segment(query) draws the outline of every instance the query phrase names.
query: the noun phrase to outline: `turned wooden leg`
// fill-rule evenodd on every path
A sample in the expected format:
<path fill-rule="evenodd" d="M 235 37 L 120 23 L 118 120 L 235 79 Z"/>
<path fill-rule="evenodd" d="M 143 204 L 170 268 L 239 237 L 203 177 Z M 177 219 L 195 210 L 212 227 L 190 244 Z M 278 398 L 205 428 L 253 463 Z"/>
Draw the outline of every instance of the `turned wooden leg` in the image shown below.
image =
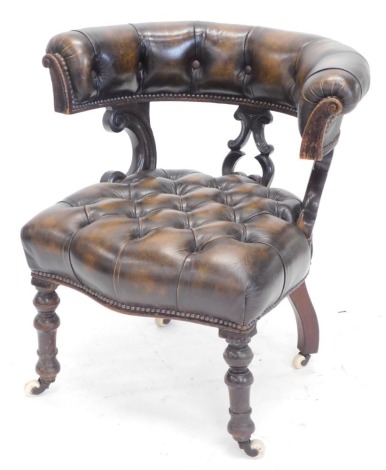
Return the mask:
<path fill-rule="evenodd" d="M 260 441 L 251 441 L 250 438 L 256 428 L 251 418 L 252 410 L 250 406 L 250 389 L 253 382 L 253 376 L 248 367 L 253 358 L 253 353 L 248 344 L 252 335 L 256 333 L 256 329 L 247 335 L 220 330 L 219 336 L 227 340 L 228 346 L 224 353 L 224 359 L 230 367 L 225 376 L 225 382 L 229 389 L 230 405 L 229 411 L 231 416 L 228 426 L 228 431 L 238 443 L 240 448 L 244 450 L 247 454 L 254 457 L 258 456 L 261 452 L 257 442 L 260 446 Z"/>
<path fill-rule="evenodd" d="M 293 292 L 289 295 L 289 299 L 294 311 L 296 319 L 298 332 L 298 348 L 301 356 L 305 358 L 299 362 L 298 366 L 305 366 L 308 362 L 312 353 L 317 353 L 319 344 L 319 329 L 317 316 L 308 293 L 305 282 L 303 283 Z M 294 363 L 295 367 L 297 366 L 295 357 Z"/>
<path fill-rule="evenodd" d="M 50 386 L 55 380 L 56 376 L 60 370 L 60 365 L 56 358 L 57 353 L 56 342 L 56 331 L 60 324 L 60 320 L 55 311 L 60 301 L 56 291 L 57 285 L 36 278 L 32 278 L 32 283 L 38 291 L 33 302 L 38 312 L 34 320 L 34 326 L 38 332 L 38 349 L 37 353 L 39 357 L 36 367 L 36 371 L 39 376 L 39 381 L 31 381 L 26 384 L 26 393 L 29 395 L 36 395 L 40 394 Z"/>

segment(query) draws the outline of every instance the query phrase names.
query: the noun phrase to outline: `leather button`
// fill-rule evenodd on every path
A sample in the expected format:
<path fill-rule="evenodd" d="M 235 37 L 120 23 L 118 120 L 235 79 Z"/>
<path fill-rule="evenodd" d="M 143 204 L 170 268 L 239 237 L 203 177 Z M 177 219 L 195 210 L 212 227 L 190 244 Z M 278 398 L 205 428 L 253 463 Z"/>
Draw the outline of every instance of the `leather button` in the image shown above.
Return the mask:
<path fill-rule="evenodd" d="M 250 65 L 246 65 L 244 70 L 245 72 L 245 74 L 251 74 L 252 70 L 252 67 Z"/>
<path fill-rule="evenodd" d="M 192 68 L 194 69 L 198 69 L 200 66 L 201 65 L 199 61 L 198 60 L 194 60 L 192 63 Z"/>

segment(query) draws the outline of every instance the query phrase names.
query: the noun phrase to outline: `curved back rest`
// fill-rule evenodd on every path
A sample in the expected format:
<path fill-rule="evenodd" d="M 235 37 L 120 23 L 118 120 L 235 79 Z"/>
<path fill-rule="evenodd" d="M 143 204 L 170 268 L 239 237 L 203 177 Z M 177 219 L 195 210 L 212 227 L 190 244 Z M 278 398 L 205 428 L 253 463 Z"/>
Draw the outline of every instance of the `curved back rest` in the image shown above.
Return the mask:
<path fill-rule="evenodd" d="M 300 48 L 306 43 L 321 39 L 314 36 L 278 31 L 256 27 L 206 23 L 190 23 L 123 25 L 104 28 L 89 28 L 59 35 L 53 38 L 48 45 L 47 53 L 60 54 L 66 62 L 73 86 L 74 107 L 92 105 L 92 100 L 111 100 L 114 96 L 137 95 L 184 94 L 192 96 L 202 95 L 219 100 L 233 97 L 240 100 L 265 100 L 285 111 L 296 112 L 296 106 L 293 97 L 296 87 L 296 77 L 304 79 L 314 63 L 296 63 Z"/>
<path fill-rule="evenodd" d="M 343 105 L 342 113 L 350 112 L 369 88 L 369 73 L 367 63 L 363 57 L 351 48 L 332 40 L 313 35 L 257 27 L 199 22 L 178 22 L 174 23 L 155 23 L 88 28 L 57 35 L 49 42 L 44 62 L 52 71 L 55 90 L 55 109 L 60 112 L 72 113 L 94 108 L 141 101 L 164 100 L 200 100 L 257 106 L 299 116 L 299 127 L 302 134 L 313 110 L 322 99 L 330 97 L 336 97 Z M 328 145 L 323 153 L 327 153 L 338 139 L 340 123 L 338 118 L 325 137 Z"/>

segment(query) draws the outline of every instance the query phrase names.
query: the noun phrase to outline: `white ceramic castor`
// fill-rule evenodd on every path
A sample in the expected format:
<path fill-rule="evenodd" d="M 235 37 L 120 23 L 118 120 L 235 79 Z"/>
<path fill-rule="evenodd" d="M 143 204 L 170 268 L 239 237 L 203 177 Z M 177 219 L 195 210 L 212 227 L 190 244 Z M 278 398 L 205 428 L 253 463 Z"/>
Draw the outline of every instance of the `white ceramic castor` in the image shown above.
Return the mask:
<path fill-rule="evenodd" d="M 252 440 L 251 441 L 251 449 L 256 450 L 258 453 L 256 457 L 254 458 L 263 458 L 265 453 L 265 447 L 264 443 L 260 440 L 258 439 L 254 439 Z"/>
<path fill-rule="evenodd" d="M 37 394 L 32 392 L 35 391 L 33 390 L 40 389 L 41 385 L 39 381 L 34 379 L 29 381 L 25 384 L 24 388 L 26 395 L 32 397 L 37 396 Z"/>
<path fill-rule="evenodd" d="M 155 320 L 156 325 L 159 327 L 163 327 L 170 323 L 170 319 L 163 318 L 159 317 L 156 317 Z"/>
<path fill-rule="evenodd" d="M 293 360 L 293 364 L 294 368 L 298 369 L 302 369 L 303 368 L 307 365 L 309 361 L 311 356 L 309 355 L 304 356 L 304 355 L 300 353 L 296 355 Z"/>
<path fill-rule="evenodd" d="M 261 440 L 257 439 L 253 439 L 255 440 L 251 440 L 243 442 L 239 442 L 239 446 L 248 456 L 258 459 L 256 458 L 261 458 L 264 456 L 265 452 L 265 446 L 264 444 Z"/>

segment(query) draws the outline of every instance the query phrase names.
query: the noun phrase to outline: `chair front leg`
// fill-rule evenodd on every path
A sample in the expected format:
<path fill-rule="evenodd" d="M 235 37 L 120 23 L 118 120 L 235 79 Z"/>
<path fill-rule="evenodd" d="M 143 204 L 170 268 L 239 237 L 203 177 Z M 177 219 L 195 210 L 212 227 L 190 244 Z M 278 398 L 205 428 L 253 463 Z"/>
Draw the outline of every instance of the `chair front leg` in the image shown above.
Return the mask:
<path fill-rule="evenodd" d="M 60 365 L 56 357 L 57 353 L 56 342 L 56 331 L 60 324 L 59 318 L 55 311 L 60 301 L 59 297 L 55 291 L 57 285 L 49 282 L 43 281 L 37 278 L 32 278 L 32 283 L 38 291 L 34 299 L 34 304 L 38 312 L 34 320 L 34 326 L 38 332 L 38 353 L 39 359 L 36 365 L 36 371 L 39 376 L 39 380 L 31 380 L 26 384 L 25 389 L 27 395 L 38 395 L 45 391 L 54 381 L 60 370 Z"/>
<path fill-rule="evenodd" d="M 248 344 L 256 330 L 248 334 L 240 334 L 224 330 L 219 330 L 219 336 L 227 341 L 228 345 L 224 353 L 224 359 L 230 367 L 225 376 L 225 382 L 229 389 L 230 406 L 229 410 L 231 417 L 228 426 L 228 431 L 238 443 L 240 448 L 244 450 L 249 456 L 256 457 L 261 457 L 263 452 L 263 444 L 259 441 L 250 439 L 255 429 L 255 425 L 251 418 L 252 410 L 250 404 L 250 391 L 253 380 L 253 376 L 248 367 L 253 358 L 253 352 Z"/>

